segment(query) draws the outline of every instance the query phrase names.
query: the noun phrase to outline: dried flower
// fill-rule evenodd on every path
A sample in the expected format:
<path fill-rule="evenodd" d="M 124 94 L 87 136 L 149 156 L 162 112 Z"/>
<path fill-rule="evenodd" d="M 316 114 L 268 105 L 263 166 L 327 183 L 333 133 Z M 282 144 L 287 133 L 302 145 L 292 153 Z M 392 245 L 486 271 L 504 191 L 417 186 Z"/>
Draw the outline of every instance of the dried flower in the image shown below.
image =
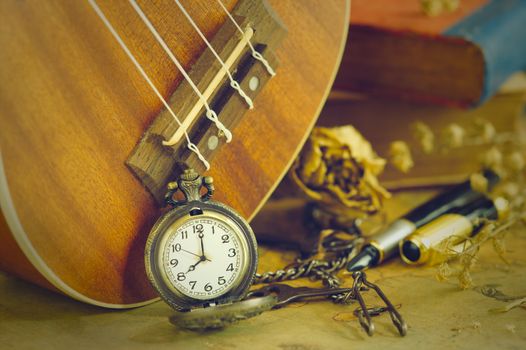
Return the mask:
<path fill-rule="evenodd" d="M 416 140 L 418 141 L 424 152 L 424 153 L 429 154 L 434 150 L 435 144 L 435 137 L 433 132 L 430 127 L 426 124 L 422 122 L 418 121 L 413 124 L 413 133 Z"/>
<path fill-rule="evenodd" d="M 501 189 L 504 196 L 505 196 L 509 199 L 517 197 L 520 193 L 520 188 L 518 184 L 514 182 L 509 182 L 505 184 L 504 184 Z"/>
<path fill-rule="evenodd" d="M 406 142 L 398 140 L 400 141 L 395 141 L 390 144 L 389 152 L 390 156 L 390 162 L 399 170 L 404 173 L 407 173 L 414 165 L 414 164 L 409 147 Z"/>
<path fill-rule="evenodd" d="M 351 126 L 332 128 L 315 128 L 305 145 L 300 155 L 293 165 L 290 174 L 293 180 L 306 195 L 315 200 L 338 204 L 367 213 L 373 213 L 380 209 L 382 199 L 387 198 L 391 195 L 379 184 L 377 177 L 383 170 L 386 162 L 375 153 L 371 146 L 356 129 Z"/>
<path fill-rule="evenodd" d="M 525 167 L 525 162 L 523 154 L 517 151 L 515 151 L 508 156 L 506 160 L 507 166 L 511 169 L 516 172 L 521 172 Z"/>
<path fill-rule="evenodd" d="M 443 6 L 446 11 L 452 12 L 458 9 L 460 4 L 460 0 L 442 0 Z"/>
<path fill-rule="evenodd" d="M 470 273 L 468 269 L 463 269 L 458 278 L 459 282 L 459 286 L 463 289 L 468 289 L 473 287 L 473 281 Z"/>
<path fill-rule="evenodd" d="M 485 223 L 476 236 L 472 238 L 473 243 L 476 244 L 483 242 L 484 242 L 489 239 L 491 235 L 495 230 L 497 226 L 496 222 L 491 221 Z"/>
<path fill-rule="evenodd" d="M 453 148 L 461 147 L 464 143 L 465 131 L 461 126 L 455 123 L 452 123 L 445 129 L 444 134 L 445 142 L 448 147 Z"/>
<path fill-rule="evenodd" d="M 438 0 L 421 0 L 421 6 L 422 10 L 426 15 L 430 17 L 434 17 L 440 15 L 443 11 L 443 5 L 442 1 Z"/>
<path fill-rule="evenodd" d="M 495 137 L 497 134 L 496 130 L 493 124 L 487 121 L 488 120 L 479 119 L 475 121 L 475 125 L 477 128 L 477 134 L 481 137 L 484 142 L 489 143 L 493 141 L 494 141 Z"/>
<path fill-rule="evenodd" d="M 498 172 L 501 168 L 502 164 L 502 158 L 503 158 L 502 154 L 497 147 L 493 147 L 485 154 L 484 159 L 484 165 L 489 168 L 493 170 Z"/>
<path fill-rule="evenodd" d="M 460 0 L 420 0 L 422 11 L 428 16 L 432 17 L 437 16 L 441 14 L 445 11 L 451 12 L 457 10 L 460 4 Z"/>
<path fill-rule="evenodd" d="M 472 189 L 478 192 L 485 193 L 487 193 L 488 189 L 488 179 L 480 173 L 475 173 L 470 176 L 470 185 Z"/>
<path fill-rule="evenodd" d="M 441 281 L 446 281 L 452 274 L 452 270 L 447 262 L 444 262 L 439 266 L 438 271 L 436 275 L 437 280 Z"/>
<path fill-rule="evenodd" d="M 476 263 L 477 259 L 475 255 L 473 254 L 466 253 L 462 253 L 460 257 L 460 264 L 467 270 L 471 270 L 474 266 Z"/>
<path fill-rule="evenodd" d="M 505 257 L 506 249 L 504 240 L 502 235 L 498 235 L 492 239 L 493 247 L 495 251 L 499 256 L 505 263 L 509 264 L 508 260 Z"/>

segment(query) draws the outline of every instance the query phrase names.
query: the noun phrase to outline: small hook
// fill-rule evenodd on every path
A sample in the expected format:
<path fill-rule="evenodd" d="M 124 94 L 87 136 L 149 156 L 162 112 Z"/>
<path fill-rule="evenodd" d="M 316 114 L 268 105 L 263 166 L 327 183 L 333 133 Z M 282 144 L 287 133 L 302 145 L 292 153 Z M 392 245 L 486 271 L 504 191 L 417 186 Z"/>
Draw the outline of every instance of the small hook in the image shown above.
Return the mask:
<path fill-rule="evenodd" d="M 353 273 L 352 277 L 354 278 L 353 289 L 353 297 L 360 303 L 360 308 L 356 309 L 354 313 L 358 318 L 360 323 L 369 336 L 373 335 L 375 328 L 370 316 L 377 316 L 384 312 L 388 312 L 394 325 L 401 336 L 405 336 L 407 333 L 407 325 L 400 314 L 395 307 L 383 292 L 378 285 L 375 284 L 368 281 L 364 272 L 362 271 L 358 271 Z M 385 303 L 386 307 L 370 308 L 368 309 L 360 292 L 363 287 L 364 286 L 374 290 L 381 299 Z"/>

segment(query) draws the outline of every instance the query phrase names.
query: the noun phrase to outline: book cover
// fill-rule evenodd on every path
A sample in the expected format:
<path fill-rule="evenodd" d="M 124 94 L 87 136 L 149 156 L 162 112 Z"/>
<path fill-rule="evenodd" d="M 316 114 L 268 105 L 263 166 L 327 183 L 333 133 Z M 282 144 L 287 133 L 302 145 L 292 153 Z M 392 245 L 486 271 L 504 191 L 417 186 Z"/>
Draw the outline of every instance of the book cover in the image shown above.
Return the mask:
<path fill-rule="evenodd" d="M 391 96 L 424 102 L 454 106 L 471 107 L 481 104 L 495 94 L 501 84 L 514 72 L 526 69 L 526 45 L 524 39 L 526 32 L 526 0 L 462 0 L 457 10 L 434 17 L 425 16 L 421 8 L 420 1 L 414 0 L 353 0 L 349 38 L 341 67 L 334 88 Z"/>

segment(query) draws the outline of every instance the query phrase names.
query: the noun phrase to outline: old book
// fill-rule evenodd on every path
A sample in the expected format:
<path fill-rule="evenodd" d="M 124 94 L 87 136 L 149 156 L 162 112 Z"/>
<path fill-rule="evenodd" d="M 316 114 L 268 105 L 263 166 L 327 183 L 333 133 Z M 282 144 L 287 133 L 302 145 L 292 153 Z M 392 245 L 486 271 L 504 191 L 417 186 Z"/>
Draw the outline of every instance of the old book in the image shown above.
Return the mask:
<path fill-rule="evenodd" d="M 349 37 L 341 68 L 335 83 L 335 88 L 400 97 L 425 102 L 468 107 L 477 105 L 491 97 L 511 73 L 526 69 L 526 46 L 524 40 L 526 17 L 526 2 L 521 0 L 462 0 L 458 10 L 431 18 L 422 13 L 419 0 L 353 0 Z"/>

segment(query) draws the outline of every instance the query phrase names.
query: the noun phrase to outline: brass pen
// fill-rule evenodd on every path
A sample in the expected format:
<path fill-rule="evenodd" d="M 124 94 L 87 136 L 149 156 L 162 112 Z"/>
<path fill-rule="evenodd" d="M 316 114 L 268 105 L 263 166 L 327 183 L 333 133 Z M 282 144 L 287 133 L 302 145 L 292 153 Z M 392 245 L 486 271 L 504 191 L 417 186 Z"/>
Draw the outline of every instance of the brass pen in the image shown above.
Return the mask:
<path fill-rule="evenodd" d="M 478 200 L 464 207 L 453 210 L 443 215 L 420 228 L 414 233 L 400 242 L 400 254 L 403 261 L 409 264 L 423 264 L 434 265 L 442 262 L 459 253 L 469 245 L 468 238 L 477 234 L 483 226 L 485 220 L 480 219 L 497 220 L 502 220 L 509 214 L 509 204 L 505 199 L 500 197 L 493 200 L 487 197 L 483 197 Z"/>
<path fill-rule="evenodd" d="M 360 253 L 349 262 L 347 266 L 347 271 L 359 271 L 378 264 L 391 257 L 397 254 L 399 250 L 399 242 L 406 238 L 419 228 L 432 221 L 444 214 L 457 208 L 463 207 L 485 196 L 471 187 L 471 182 L 467 180 L 438 195 L 425 203 L 414 209 L 401 218 L 396 220 L 387 227 L 371 238 Z M 487 179 L 489 191 L 499 180 L 498 175 L 490 170 L 485 170 L 482 175 Z"/>

